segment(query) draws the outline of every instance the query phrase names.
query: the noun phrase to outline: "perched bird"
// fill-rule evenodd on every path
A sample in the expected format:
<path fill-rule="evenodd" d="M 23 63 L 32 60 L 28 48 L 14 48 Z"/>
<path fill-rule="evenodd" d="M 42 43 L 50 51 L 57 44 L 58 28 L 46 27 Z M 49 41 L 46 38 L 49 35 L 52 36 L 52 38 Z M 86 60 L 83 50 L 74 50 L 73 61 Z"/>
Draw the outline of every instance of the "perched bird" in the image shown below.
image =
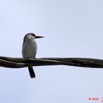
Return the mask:
<path fill-rule="evenodd" d="M 22 48 L 22 54 L 23 58 L 27 59 L 30 58 L 36 58 L 37 46 L 35 39 L 39 38 L 43 38 L 43 36 L 37 36 L 33 33 L 27 33 L 24 37 Z M 32 65 L 28 65 L 28 67 L 29 73 L 31 78 L 35 78 L 35 73 L 33 69 Z"/>

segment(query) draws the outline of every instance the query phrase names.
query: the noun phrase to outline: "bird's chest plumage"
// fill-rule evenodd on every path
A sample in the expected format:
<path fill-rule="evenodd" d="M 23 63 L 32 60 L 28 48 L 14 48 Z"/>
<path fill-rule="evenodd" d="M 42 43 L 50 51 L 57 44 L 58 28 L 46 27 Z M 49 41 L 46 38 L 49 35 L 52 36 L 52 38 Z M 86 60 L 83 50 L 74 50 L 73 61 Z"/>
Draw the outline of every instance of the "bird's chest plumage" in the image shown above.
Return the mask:
<path fill-rule="evenodd" d="M 35 58 L 37 50 L 37 46 L 36 41 L 35 41 L 31 40 L 33 41 L 28 41 L 24 42 L 22 49 L 23 47 L 22 51 L 22 54 L 24 58 Z"/>

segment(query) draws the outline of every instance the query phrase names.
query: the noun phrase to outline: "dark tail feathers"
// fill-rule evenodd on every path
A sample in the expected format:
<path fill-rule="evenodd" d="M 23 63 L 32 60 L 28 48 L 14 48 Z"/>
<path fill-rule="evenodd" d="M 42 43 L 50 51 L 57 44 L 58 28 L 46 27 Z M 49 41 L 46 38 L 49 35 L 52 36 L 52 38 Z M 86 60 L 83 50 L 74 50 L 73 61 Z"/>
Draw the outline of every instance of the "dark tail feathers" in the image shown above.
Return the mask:
<path fill-rule="evenodd" d="M 29 73 L 31 78 L 35 78 L 36 76 L 32 66 L 28 66 Z"/>

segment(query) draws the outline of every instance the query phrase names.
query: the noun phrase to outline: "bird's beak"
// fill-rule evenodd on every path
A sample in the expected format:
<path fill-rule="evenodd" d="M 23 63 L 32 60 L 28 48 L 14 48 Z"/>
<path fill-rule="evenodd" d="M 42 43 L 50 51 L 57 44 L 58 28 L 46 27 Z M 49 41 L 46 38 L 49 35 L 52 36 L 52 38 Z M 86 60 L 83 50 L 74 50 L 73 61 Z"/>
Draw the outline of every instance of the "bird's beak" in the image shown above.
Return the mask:
<path fill-rule="evenodd" d="M 45 37 L 43 36 L 36 36 L 36 39 Z"/>

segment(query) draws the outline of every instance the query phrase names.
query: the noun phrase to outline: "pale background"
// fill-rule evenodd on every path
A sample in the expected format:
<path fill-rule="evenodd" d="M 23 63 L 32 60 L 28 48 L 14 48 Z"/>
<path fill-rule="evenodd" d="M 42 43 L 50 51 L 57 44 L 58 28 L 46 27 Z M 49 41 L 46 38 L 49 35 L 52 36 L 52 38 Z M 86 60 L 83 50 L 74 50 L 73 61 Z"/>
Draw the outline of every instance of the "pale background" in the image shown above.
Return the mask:
<path fill-rule="evenodd" d="M 24 35 L 29 32 L 33 32 L 36 34 L 46 36 L 43 39 L 37 40 L 38 46 L 38 50 L 37 57 L 85 57 L 103 59 L 103 4 L 103 0 L 1 0 L 0 3 L 0 56 L 18 57 L 22 57 L 21 54 L 22 44 Z M 4 68 L 0 67 L 0 103 L 91 103 L 94 101 L 89 101 L 88 98 L 92 97 L 100 98 L 99 103 L 103 96 L 103 69 L 96 69 L 76 67 L 66 66 L 45 66 L 43 67 L 35 67 L 36 77 L 35 79 L 31 79 L 28 72 L 27 68 L 19 69 L 12 69 Z"/>

